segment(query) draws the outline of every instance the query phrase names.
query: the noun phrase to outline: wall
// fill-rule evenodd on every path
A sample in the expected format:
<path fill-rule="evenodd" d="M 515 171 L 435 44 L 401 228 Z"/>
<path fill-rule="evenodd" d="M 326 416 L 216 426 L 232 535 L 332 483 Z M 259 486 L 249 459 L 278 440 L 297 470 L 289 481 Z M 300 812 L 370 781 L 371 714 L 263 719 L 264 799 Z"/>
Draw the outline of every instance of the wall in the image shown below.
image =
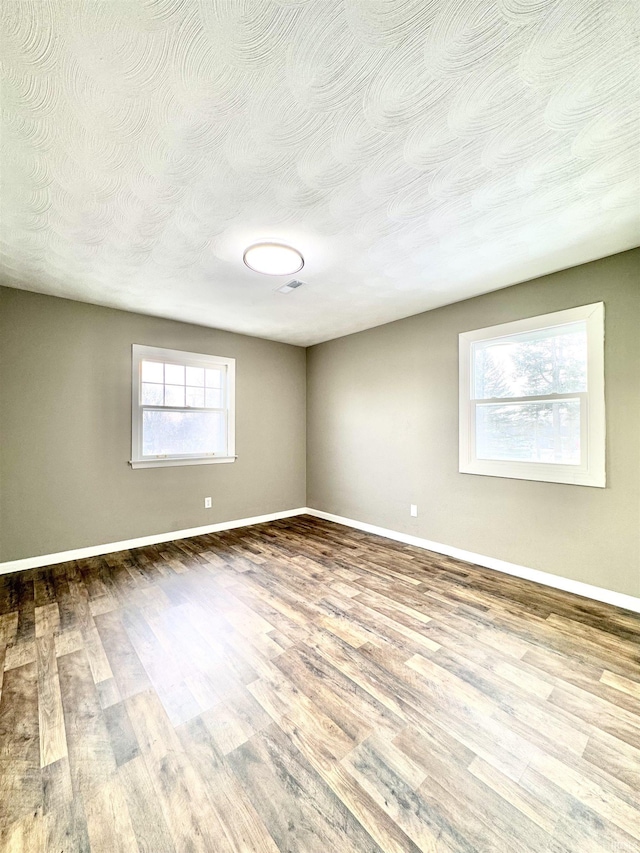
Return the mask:
<path fill-rule="evenodd" d="M 310 348 L 307 352 L 307 506 L 631 595 L 640 596 L 640 250 L 634 250 Z M 607 418 L 607 489 L 478 476 L 458 473 L 458 336 L 460 332 L 603 300 L 606 314 L 605 371 Z M 409 503 L 418 504 L 419 518 L 409 518 Z"/>
<path fill-rule="evenodd" d="M 632 595 L 640 596 L 640 250 L 635 250 L 307 349 L 308 413 L 307 497 L 305 502 L 305 349 L 244 336 L 0 287 L 0 562 L 296 508 L 304 505 Z M 458 474 L 457 336 L 459 332 L 597 301 L 606 303 L 607 489 L 599 489 Z M 130 470 L 130 347 L 133 342 L 231 356 L 237 358 L 237 460 L 234 464 Z M 419 518 L 409 518 L 409 503 L 418 503 Z M 202 508 L 205 495 L 213 496 L 213 510 Z"/>
<path fill-rule="evenodd" d="M 177 530 L 305 506 L 305 350 L 298 347 L 6 288 L 0 290 L 0 562 Z M 132 342 L 237 358 L 236 435 L 236 463 L 132 470 L 128 464 L 131 452 L 131 349 Z M 205 511 L 203 497 L 213 496 L 213 508 Z"/>

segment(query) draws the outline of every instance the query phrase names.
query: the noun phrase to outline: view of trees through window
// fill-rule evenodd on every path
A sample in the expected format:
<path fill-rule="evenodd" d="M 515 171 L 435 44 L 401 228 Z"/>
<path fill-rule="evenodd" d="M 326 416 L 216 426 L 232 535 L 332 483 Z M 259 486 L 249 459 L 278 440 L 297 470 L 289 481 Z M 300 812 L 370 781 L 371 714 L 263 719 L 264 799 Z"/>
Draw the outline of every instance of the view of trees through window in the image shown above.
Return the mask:
<path fill-rule="evenodd" d="M 567 464 L 581 464 L 581 395 L 587 391 L 587 334 L 585 321 L 572 324 L 474 343 L 472 358 L 474 395 L 476 402 L 476 454 L 478 459 L 515 460 Z"/>
<path fill-rule="evenodd" d="M 210 412 L 197 411 L 191 412 L 169 410 L 165 411 L 155 409 L 143 411 L 143 455 L 148 456 L 160 456 L 187 455 L 191 454 L 204 455 L 224 452 L 226 444 L 225 427 L 225 417 L 223 413 L 214 411 Z"/>
<path fill-rule="evenodd" d="M 226 413 L 224 409 L 224 368 L 209 368 L 143 360 L 141 367 L 141 403 L 143 407 L 142 438 L 143 456 L 206 455 L 224 453 L 226 445 Z"/>

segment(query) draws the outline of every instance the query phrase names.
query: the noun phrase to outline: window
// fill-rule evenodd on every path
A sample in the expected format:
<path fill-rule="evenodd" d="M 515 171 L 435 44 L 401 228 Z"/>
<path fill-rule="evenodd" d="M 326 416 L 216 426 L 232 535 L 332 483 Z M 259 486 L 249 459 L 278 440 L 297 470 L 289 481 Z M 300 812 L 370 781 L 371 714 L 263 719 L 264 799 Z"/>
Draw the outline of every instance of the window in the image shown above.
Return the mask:
<path fill-rule="evenodd" d="M 132 397 L 132 451 L 131 464 L 133 468 L 231 462 L 235 460 L 235 359 L 143 346 L 133 344 Z"/>
<path fill-rule="evenodd" d="M 460 334 L 460 472 L 485 475 L 605 487 L 604 336 L 604 303 L 597 303 L 573 309 Z"/>

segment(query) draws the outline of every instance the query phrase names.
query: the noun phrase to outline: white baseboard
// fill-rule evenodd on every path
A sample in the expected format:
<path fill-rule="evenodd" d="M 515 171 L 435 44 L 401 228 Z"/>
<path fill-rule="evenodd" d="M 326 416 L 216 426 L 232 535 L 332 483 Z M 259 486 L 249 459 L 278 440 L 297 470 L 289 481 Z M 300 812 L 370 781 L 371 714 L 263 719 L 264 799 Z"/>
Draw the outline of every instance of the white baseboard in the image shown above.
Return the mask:
<path fill-rule="evenodd" d="M 0 563 L 0 575 L 90 557 L 216 532 L 307 514 L 330 521 L 438 553 L 487 568 L 632 611 L 640 613 L 640 598 L 620 593 L 563 577 L 472 552 L 411 535 L 307 507 L 301 507 L 295 509 L 148 536 L 21 559 Z"/>
<path fill-rule="evenodd" d="M 306 508 L 305 512 L 313 516 L 368 532 L 478 565 L 504 573 L 625 609 L 640 613 L 640 598 L 606 589 L 527 567 L 471 552 L 418 537 L 347 518 L 311 508 Z"/>
<path fill-rule="evenodd" d="M 45 566 L 57 564 L 73 560 L 96 556 L 190 537 L 258 524 L 299 515 L 308 512 L 305 507 L 272 513 L 254 517 L 240 519 L 193 528 L 146 536 L 128 540 L 87 547 L 0 563 L 0 575 Z"/>

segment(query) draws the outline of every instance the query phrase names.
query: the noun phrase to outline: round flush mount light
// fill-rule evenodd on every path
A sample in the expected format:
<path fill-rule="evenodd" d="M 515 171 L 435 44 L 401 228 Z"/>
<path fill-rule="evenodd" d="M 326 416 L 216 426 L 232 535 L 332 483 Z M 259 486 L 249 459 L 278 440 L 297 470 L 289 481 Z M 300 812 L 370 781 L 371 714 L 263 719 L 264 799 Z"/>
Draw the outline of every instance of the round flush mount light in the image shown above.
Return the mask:
<path fill-rule="evenodd" d="M 304 265 L 304 260 L 300 252 L 290 246 L 280 243 L 269 241 L 264 241 L 253 244 L 246 249 L 243 256 L 243 260 L 246 266 L 257 272 L 270 275 L 289 275 L 298 272 Z"/>

